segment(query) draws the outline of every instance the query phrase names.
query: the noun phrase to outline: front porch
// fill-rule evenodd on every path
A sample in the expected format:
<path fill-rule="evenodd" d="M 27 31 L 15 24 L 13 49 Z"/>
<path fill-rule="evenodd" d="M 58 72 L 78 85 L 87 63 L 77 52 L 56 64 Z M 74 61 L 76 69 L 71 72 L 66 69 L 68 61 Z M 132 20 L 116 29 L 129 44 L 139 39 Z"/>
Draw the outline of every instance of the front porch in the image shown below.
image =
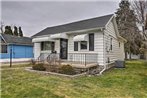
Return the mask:
<path fill-rule="evenodd" d="M 41 53 L 37 60 L 39 62 L 48 63 L 50 64 L 51 62 L 55 64 L 55 66 L 58 62 L 59 63 L 62 65 L 70 65 L 75 68 L 87 69 L 88 68 L 94 67 L 99 65 L 97 61 L 98 61 L 98 54 L 94 53 L 68 53 L 67 55 L 67 59 L 62 59 L 60 55 L 62 54 L 56 53 Z"/>

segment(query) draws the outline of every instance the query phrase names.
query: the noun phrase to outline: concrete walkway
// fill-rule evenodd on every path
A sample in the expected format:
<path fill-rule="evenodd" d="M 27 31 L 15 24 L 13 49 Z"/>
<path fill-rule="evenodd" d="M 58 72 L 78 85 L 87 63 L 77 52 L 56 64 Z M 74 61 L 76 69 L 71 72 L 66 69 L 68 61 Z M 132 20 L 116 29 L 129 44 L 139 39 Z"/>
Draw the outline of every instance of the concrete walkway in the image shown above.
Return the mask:
<path fill-rule="evenodd" d="M 13 61 L 12 66 L 18 65 L 22 65 L 29 64 L 32 62 L 14 62 Z M 8 63 L 0 63 L 0 66 L 10 66 L 10 65 L 9 61 Z"/>

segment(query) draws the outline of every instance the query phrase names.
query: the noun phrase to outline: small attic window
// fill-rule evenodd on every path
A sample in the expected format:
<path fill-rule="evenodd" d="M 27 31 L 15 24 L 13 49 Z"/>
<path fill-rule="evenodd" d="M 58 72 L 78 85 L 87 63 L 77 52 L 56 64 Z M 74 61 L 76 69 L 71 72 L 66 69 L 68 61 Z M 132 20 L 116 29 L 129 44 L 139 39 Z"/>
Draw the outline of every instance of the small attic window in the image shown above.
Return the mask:
<path fill-rule="evenodd" d="M 110 40 L 110 50 L 112 50 L 112 37 Z"/>
<path fill-rule="evenodd" d="M 120 41 L 119 43 L 119 49 L 120 47 Z"/>

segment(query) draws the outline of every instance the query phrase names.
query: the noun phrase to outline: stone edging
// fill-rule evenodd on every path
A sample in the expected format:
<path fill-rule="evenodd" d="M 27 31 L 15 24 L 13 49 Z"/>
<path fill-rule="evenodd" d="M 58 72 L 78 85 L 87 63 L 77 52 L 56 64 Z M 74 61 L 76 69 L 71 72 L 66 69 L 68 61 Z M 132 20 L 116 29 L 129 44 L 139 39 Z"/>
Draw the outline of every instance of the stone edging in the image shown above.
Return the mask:
<path fill-rule="evenodd" d="M 25 70 L 30 72 L 34 72 L 47 75 L 52 75 L 66 77 L 71 78 L 75 78 L 81 76 L 86 76 L 87 73 L 83 73 L 74 75 L 69 75 L 63 74 L 52 72 L 42 71 L 32 70 L 32 67 L 26 67 Z"/>

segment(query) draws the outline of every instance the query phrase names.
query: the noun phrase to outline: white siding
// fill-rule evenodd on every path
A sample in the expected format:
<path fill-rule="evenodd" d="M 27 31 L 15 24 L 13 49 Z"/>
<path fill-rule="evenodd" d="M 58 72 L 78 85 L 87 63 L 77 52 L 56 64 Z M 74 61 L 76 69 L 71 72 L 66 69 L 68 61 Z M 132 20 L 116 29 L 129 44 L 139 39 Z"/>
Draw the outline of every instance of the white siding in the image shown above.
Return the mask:
<path fill-rule="evenodd" d="M 105 57 L 104 55 L 105 61 L 106 65 L 108 62 L 108 57 L 110 62 L 110 63 L 115 61 L 118 60 L 124 60 L 125 56 L 124 51 L 124 42 L 119 40 L 116 34 L 116 33 L 113 22 L 112 21 L 110 22 L 109 23 L 106 28 L 106 30 L 104 30 L 104 44 L 105 42 L 104 46 L 105 47 L 104 50 Z M 110 49 L 110 44 L 111 44 L 110 40 L 112 37 L 112 50 L 108 50 Z M 119 48 L 119 44 L 120 42 L 120 46 Z"/>
<path fill-rule="evenodd" d="M 59 39 L 55 41 L 55 51 L 57 51 L 57 53 L 60 53 L 60 39 Z"/>
<path fill-rule="evenodd" d="M 39 57 L 41 49 L 40 48 L 40 43 L 34 43 L 34 58 L 37 59 Z"/>
<path fill-rule="evenodd" d="M 101 32 L 95 32 L 94 35 L 94 51 L 89 51 L 89 43 L 87 43 L 88 45 L 87 46 L 87 50 L 81 50 L 80 47 L 80 43 L 79 41 L 78 47 L 78 51 L 74 51 L 74 44 L 73 37 L 76 35 L 69 35 L 68 44 L 68 53 L 79 53 L 77 54 L 84 53 L 88 53 L 93 54 L 91 53 L 99 55 L 98 56 L 98 60 L 97 61 L 99 65 L 103 65 L 104 64 L 104 60 L 103 47 L 103 33 Z M 75 58 L 77 61 L 81 59 L 77 57 L 76 57 Z M 69 61 L 70 60 L 70 56 L 68 56 Z M 85 59 L 83 56 L 82 59 Z"/>

